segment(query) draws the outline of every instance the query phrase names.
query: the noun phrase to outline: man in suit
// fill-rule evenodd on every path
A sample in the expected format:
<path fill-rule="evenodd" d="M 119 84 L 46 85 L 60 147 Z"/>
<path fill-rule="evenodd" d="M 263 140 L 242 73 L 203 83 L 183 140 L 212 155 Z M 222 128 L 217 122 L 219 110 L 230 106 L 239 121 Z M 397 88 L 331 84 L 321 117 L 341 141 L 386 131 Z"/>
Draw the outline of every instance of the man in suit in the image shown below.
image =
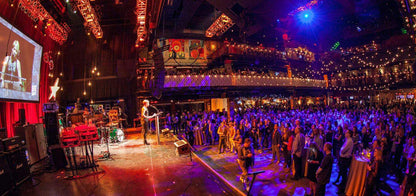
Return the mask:
<path fill-rule="evenodd" d="M 295 167 L 295 174 L 293 178 L 291 179 L 295 180 L 299 180 L 302 176 L 301 177 L 302 163 L 302 159 L 301 155 L 305 145 L 305 137 L 301 131 L 302 128 L 299 126 L 298 125 L 295 129 L 295 134 L 296 134 L 295 138 L 293 142 L 292 150 L 292 154 Z"/>

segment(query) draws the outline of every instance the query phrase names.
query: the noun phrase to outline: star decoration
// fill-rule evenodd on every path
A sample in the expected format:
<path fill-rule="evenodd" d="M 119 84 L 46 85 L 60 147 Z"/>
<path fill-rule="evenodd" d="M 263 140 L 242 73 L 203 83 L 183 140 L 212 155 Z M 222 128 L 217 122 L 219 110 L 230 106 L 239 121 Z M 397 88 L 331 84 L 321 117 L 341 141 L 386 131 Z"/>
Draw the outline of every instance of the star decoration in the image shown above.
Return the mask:
<path fill-rule="evenodd" d="M 52 98 L 56 99 L 56 95 L 57 91 L 61 88 L 58 86 L 59 80 L 59 78 L 57 78 L 53 86 L 50 86 L 51 92 L 51 93 L 48 99 L 50 100 Z"/>

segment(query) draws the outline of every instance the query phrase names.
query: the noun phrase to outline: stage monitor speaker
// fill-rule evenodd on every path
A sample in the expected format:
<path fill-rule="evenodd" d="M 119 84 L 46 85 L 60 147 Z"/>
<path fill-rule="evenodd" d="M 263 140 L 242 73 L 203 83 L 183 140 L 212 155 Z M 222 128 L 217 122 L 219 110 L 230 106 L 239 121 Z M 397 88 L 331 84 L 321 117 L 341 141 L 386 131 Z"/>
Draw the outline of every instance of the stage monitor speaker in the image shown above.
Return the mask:
<path fill-rule="evenodd" d="M 19 122 L 22 124 L 26 124 L 26 121 L 25 110 L 26 109 L 22 108 L 18 110 L 19 116 Z"/>
<path fill-rule="evenodd" d="M 4 154 L 0 153 L 0 195 L 6 195 L 13 186 L 14 183 L 13 182 L 6 158 L 6 157 Z"/>
<path fill-rule="evenodd" d="M 181 140 L 174 143 L 174 144 L 176 147 L 176 153 L 179 155 L 190 153 L 190 149 L 188 144 L 185 140 Z"/>
<path fill-rule="evenodd" d="M 24 148 L 20 148 L 13 151 L 5 153 L 11 173 L 12 178 L 16 185 L 20 185 L 22 183 L 30 177 L 30 171 L 26 155 L 26 149 Z"/>

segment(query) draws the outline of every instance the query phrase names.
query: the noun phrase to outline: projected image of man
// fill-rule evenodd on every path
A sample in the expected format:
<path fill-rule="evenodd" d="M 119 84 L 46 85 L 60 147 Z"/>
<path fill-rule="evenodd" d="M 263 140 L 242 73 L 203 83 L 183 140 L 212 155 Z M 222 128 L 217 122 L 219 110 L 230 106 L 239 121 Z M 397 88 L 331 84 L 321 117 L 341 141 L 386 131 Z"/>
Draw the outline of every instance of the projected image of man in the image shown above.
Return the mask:
<path fill-rule="evenodd" d="M 24 84 L 25 80 L 26 79 L 22 78 L 21 65 L 19 58 L 20 52 L 20 46 L 19 41 L 15 40 L 13 43 L 13 48 L 12 48 L 10 56 L 6 56 L 3 62 L 2 70 L 1 75 L 1 80 L 0 87 L 3 88 L 11 89 L 15 90 L 24 91 Z"/>

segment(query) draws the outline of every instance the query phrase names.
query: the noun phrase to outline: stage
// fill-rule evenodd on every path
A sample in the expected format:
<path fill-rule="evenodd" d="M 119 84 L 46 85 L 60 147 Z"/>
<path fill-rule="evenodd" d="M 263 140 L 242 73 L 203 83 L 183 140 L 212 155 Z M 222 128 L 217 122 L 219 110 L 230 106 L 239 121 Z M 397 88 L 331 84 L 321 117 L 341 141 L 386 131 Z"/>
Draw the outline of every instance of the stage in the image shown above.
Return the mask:
<path fill-rule="evenodd" d="M 192 164 L 188 155 L 183 155 L 179 156 L 175 154 L 174 138 L 169 138 L 161 137 L 161 145 L 156 145 L 157 140 L 155 135 L 150 135 L 150 139 L 151 145 L 147 146 L 143 145 L 142 135 L 136 134 L 127 135 L 127 140 L 118 144 L 110 144 L 110 152 L 114 160 L 98 161 L 99 166 L 105 172 L 100 174 L 92 175 L 82 178 L 69 180 L 64 178 L 65 174 L 64 170 L 53 172 L 45 170 L 41 175 L 34 176 L 33 180 L 28 180 L 15 190 L 11 195 L 110 195 L 236 195 L 227 186 L 223 185 L 220 180 L 196 160 Z M 95 157 L 97 161 L 100 150 L 105 150 L 106 146 L 104 145 L 99 146 L 95 143 L 94 148 Z M 35 165 L 32 170 L 39 166 Z"/>

